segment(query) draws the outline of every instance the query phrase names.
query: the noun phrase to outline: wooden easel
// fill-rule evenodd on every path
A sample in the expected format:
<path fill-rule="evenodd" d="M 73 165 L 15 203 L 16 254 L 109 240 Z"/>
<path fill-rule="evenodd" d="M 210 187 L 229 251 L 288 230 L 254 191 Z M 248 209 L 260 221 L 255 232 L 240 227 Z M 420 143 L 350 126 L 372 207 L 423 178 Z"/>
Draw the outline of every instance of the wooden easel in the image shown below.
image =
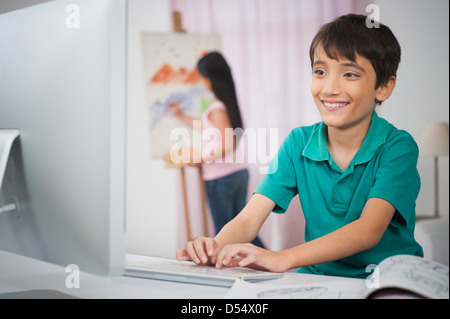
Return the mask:
<path fill-rule="evenodd" d="M 173 28 L 174 32 L 186 33 L 184 32 L 187 32 L 183 29 L 182 24 L 182 16 L 180 12 L 178 11 L 174 11 L 172 15 L 173 24 Z"/>
<path fill-rule="evenodd" d="M 186 180 L 185 167 L 189 165 L 184 163 L 174 164 L 170 159 L 170 154 L 166 154 L 164 158 L 168 163 L 165 167 L 176 167 L 180 169 L 181 180 L 184 212 L 186 227 L 187 240 L 189 241 L 193 239 L 191 231 L 191 226 L 189 210 L 187 189 Z M 205 187 L 203 179 L 202 169 L 201 165 L 197 165 L 198 171 L 202 212 L 203 234 L 204 236 L 208 236 L 208 227 L 206 207 L 206 200 Z M 173 27 L 173 31 L 180 33 L 186 33 L 182 25 L 182 14 L 178 11 L 174 11 L 172 14 Z"/>
<path fill-rule="evenodd" d="M 189 210 L 187 189 L 186 180 L 185 167 L 190 165 L 185 163 L 172 163 L 170 156 L 170 152 L 163 157 L 163 158 L 167 163 L 165 167 L 168 168 L 179 168 L 180 170 L 182 191 L 184 213 L 186 228 L 187 240 L 189 241 L 193 240 L 191 229 L 190 215 Z M 207 219 L 205 187 L 202 175 L 202 169 L 201 165 L 195 165 L 198 169 L 199 182 L 200 186 L 200 192 L 202 212 L 203 234 L 204 236 L 208 236 L 208 224 Z"/>

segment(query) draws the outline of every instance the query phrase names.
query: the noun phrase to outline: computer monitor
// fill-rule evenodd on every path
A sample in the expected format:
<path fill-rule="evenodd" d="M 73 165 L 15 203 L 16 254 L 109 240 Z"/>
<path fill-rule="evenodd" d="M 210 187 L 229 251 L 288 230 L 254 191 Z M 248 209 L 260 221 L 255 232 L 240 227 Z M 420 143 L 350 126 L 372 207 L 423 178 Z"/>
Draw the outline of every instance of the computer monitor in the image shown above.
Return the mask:
<path fill-rule="evenodd" d="M 11 206 L 11 198 L 16 198 L 20 209 L 20 217 L 6 209 L 0 215 L 0 249 L 62 265 L 76 264 L 81 271 L 105 275 L 123 272 L 124 254 L 125 180 L 126 51 L 127 0 L 61 0 L 48 2 L 0 15 L 0 129 L 18 129 L 19 133 L 12 146 L 0 195 L 0 208 Z"/>

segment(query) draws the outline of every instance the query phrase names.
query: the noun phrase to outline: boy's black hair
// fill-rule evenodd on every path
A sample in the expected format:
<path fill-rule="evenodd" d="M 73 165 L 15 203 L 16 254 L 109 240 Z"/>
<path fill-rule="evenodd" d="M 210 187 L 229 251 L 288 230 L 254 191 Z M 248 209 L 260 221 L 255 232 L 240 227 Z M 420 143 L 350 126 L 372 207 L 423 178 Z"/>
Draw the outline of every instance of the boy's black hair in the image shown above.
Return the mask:
<path fill-rule="evenodd" d="M 375 89 L 377 89 L 382 85 L 387 83 L 392 76 L 396 77 L 397 70 L 401 59 L 401 47 L 391 30 L 386 26 L 380 23 L 379 26 L 368 27 L 366 24 L 367 17 L 363 15 L 349 14 L 340 17 L 333 21 L 325 25 L 320 29 L 311 43 L 310 52 L 311 66 L 313 65 L 315 53 L 318 46 L 321 45 L 328 57 L 332 59 L 337 59 L 343 57 L 351 61 L 355 62 L 357 53 L 370 61 L 376 73 L 376 82 Z"/>
<path fill-rule="evenodd" d="M 210 52 L 200 59 L 197 64 L 197 69 L 202 76 L 210 80 L 213 93 L 217 98 L 225 104 L 230 121 L 233 129 L 239 128 L 243 129 L 243 125 L 236 94 L 234 82 L 232 76 L 231 70 L 224 57 L 218 52 Z"/>

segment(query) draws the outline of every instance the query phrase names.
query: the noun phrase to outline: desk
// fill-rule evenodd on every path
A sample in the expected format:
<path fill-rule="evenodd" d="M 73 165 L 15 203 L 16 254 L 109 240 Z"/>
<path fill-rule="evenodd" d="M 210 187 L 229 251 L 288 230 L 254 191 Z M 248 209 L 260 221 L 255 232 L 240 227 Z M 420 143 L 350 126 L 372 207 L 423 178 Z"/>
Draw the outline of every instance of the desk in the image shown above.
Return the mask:
<path fill-rule="evenodd" d="M 114 276 L 104 277 L 81 272 L 79 288 L 67 288 L 65 282 L 68 275 L 65 271 L 65 267 L 26 257 L 0 250 L 0 294 L 34 290 L 53 290 L 79 298 L 95 299 L 99 298 L 112 299 L 140 298 L 159 299 L 219 299 L 224 297 L 230 288 L 178 283 L 121 276 Z M 292 272 L 286 272 L 283 278 L 261 282 L 261 284 L 291 285 L 324 283 L 337 280 L 350 281 L 360 281 L 362 280 L 337 277 L 300 274 Z"/>

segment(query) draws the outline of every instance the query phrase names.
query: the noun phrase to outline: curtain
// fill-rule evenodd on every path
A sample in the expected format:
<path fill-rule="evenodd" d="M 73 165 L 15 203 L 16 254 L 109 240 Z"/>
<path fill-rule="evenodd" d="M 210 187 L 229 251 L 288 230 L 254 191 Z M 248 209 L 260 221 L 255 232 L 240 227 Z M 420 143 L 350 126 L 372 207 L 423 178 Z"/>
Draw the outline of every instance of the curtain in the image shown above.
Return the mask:
<path fill-rule="evenodd" d="M 172 10 L 181 11 L 183 27 L 188 33 L 218 33 L 222 40 L 222 52 L 232 69 L 245 129 L 265 129 L 270 138 L 257 140 L 256 145 L 246 145 L 256 153 L 261 146 L 269 151 L 271 142 L 277 143 L 276 149 L 293 128 L 304 125 L 311 125 L 321 120 L 310 93 L 310 85 L 312 77 L 309 55 L 309 45 L 320 26 L 343 14 L 352 13 L 366 14 L 367 1 L 362 0 L 176 0 L 171 0 Z M 298 197 L 293 200 L 287 212 L 281 216 L 271 216 L 262 229 L 260 234 L 265 244 L 273 250 L 280 250 L 304 242 L 304 221 Z M 249 197 L 263 176 L 260 172 L 261 165 L 267 163 L 250 163 Z M 276 130 L 269 131 L 270 127 Z"/>

